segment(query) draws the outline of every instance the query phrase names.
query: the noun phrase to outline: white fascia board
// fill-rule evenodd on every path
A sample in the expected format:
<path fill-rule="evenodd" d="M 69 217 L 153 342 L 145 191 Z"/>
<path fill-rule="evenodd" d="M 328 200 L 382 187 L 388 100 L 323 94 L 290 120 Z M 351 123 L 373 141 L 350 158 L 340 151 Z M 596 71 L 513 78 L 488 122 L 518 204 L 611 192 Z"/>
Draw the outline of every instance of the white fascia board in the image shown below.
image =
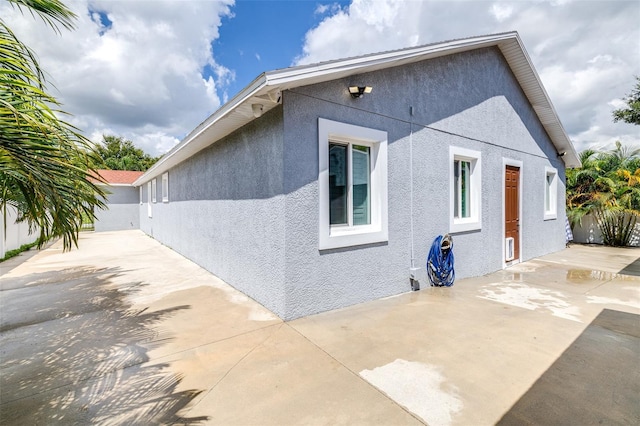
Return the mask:
<path fill-rule="evenodd" d="M 577 167 L 581 165 L 576 150 L 567 134 L 534 66 L 518 34 L 514 33 L 509 42 L 498 45 L 529 101 L 559 154 L 563 152 L 567 153 L 562 158 L 566 167 Z M 513 49 L 513 43 L 517 43 L 517 49 Z"/>
<path fill-rule="evenodd" d="M 349 76 L 358 73 L 363 73 L 485 47 L 496 46 L 500 48 L 514 74 L 558 151 L 567 153 L 562 159 L 567 167 L 578 167 L 580 163 L 574 147 L 566 133 L 517 32 L 506 33 L 456 40 L 417 47 L 307 65 L 271 71 L 262 74 L 191 132 L 143 175 L 134 182 L 133 186 L 139 186 L 164 172 L 254 119 L 250 116 L 235 125 L 224 127 L 219 122 L 239 108 L 259 96 L 264 96 L 274 90 L 282 91 L 306 85 L 319 83 Z M 265 113 L 276 104 L 264 103 Z M 208 131 L 213 131 L 211 138 L 204 137 Z M 543 111 L 550 112 L 551 118 L 547 115 Z"/>
<path fill-rule="evenodd" d="M 137 186 L 133 184 L 119 183 L 96 183 L 96 185 L 100 186 L 104 186 L 123 187 L 130 187 Z"/>
<path fill-rule="evenodd" d="M 360 73 L 369 72 L 377 69 L 390 67 L 390 63 L 396 63 L 401 64 L 424 60 L 443 55 L 448 55 L 474 49 L 496 45 L 502 40 L 518 37 L 516 31 L 495 36 L 484 36 L 433 44 L 419 47 L 367 55 L 348 59 L 329 61 L 315 64 L 277 70 L 266 73 L 269 84 L 281 86 L 288 88 L 336 79 L 335 73 L 356 71 Z"/>

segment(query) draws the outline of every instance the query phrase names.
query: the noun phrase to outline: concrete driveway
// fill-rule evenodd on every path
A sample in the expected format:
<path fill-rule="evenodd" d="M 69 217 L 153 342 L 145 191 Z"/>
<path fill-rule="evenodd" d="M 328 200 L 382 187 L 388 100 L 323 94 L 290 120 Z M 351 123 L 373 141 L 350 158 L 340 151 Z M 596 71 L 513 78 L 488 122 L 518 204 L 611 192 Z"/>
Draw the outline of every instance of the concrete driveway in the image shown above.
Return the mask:
<path fill-rule="evenodd" d="M 335 424 L 428 424 L 432 425 L 535 424 L 640 423 L 640 250 L 577 246 L 482 277 L 457 281 L 452 288 L 427 288 L 423 290 L 284 323 L 262 306 L 139 231 L 82 233 L 79 250 L 63 253 L 59 242 L 21 262 L 2 265 L 0 283 L 0 422 L 4 424 L 214 424 L 235 425 Z"/>

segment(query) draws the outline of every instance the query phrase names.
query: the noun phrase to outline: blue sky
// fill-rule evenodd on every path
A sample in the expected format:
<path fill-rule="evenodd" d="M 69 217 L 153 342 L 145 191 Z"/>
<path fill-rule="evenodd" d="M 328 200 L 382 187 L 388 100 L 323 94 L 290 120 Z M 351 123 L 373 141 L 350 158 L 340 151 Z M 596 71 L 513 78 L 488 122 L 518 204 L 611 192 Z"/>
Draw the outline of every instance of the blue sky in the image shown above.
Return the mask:
<path fill-rule="evenodd" d="M 223 18 L 219 37 L 213 44 L 216 60 L 235 71 L 235 80 L 229 85 L 228 93 L 231 97 L 245 87 L 262 72 L 292 66 L 295 58 L 302 53 L 301 49 L 307 31 L 317 25 L 328 14 L 316 12 L 320 4 L 316 1 L 290 1 L 241 0 L 236 2 L 232 10 L 233 16 Z M 334 2 L 335 5 L 344 6 L 348 5 L 348 1 Z"/>
<path fill-rule="evenodd" d="M 640 71 L 640 1 L 634 0 L 519 0 L 512 1 L 416 0 L 269 1 L 225 0 L 64 0 L 78 16 L 76 29 L 56 34 L 42 21 L 11 7 L 7 0 L 0 0 L 0 16 L 35 53 L 48 76 L 51 90 L 71 115 L 68 120 L 98 143 L 104 134 L 123 136 L 153 155 L 165 153 L 190 131 L 264 71 L 291 66 L 421 45 L 440 41 L 517 30 L 565 128 L 577 149 L 608 147 L 618 140 L 628 145 L 640 145 L 640 135 L 636 126 L 612 122 L 610 111 L 623 105 L 621 98 L 630 92 Z"/>

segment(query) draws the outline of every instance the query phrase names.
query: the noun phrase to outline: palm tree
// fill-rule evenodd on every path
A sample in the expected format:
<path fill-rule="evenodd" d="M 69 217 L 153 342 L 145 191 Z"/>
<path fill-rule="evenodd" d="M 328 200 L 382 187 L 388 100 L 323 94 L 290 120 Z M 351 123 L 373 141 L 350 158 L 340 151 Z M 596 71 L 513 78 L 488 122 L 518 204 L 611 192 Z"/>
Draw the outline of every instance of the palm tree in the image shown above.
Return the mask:
<path fill-rule="evenodd" d="M 621 246 L 628 245 L 635 229 L 640 210 L 640 149 L 634 149 L 622 146 L 618 141 L 614 150 L 603 152 L 597 152 L 593 150 L 584 150 L 580 156 L 582 168 L 567 170 L 567 214 L 573 226 L 581 222 L 582 218 L 588 214 L 593 215 L 606 245 Z"/>
<path fill-rule="evenodd" d="M 100 164 L 92 144 L 73 126 L 58 117 L 65 115 L 56 99 L 47 93 L 44 74 L 31 50 L 20 41 L 0 17 L 0 208 L 6 213 L 7 205 L 17 208 L 20 220 L 26 221 L 32 229 L 39 229 L 40 234 L 39 245 L 54 237 L 62 237 L 64 248 L 68 249 L 77 242 L 83 214 L 94 218 L 94 207 L 103 208 L 104 191 L 86 178 L 94 173 L 91 164 Z M 15 7 L 25 8 L 39 17 L 56 32 L 60 27 L 72 29 L 75 15 L 58 0 L 9 0 Z"/>

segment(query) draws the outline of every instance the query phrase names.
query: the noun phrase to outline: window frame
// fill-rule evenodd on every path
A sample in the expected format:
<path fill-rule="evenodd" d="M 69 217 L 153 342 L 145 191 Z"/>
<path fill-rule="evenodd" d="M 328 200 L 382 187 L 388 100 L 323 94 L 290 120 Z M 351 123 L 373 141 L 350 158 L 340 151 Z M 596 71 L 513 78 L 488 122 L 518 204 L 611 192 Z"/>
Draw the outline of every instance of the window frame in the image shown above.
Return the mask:
<path fill-rule="evenodd" d="M 162 202 L 166 203 L 169 202 L 169 177 L 168 172 L 166 172 L 162 174 L 162 183 L 161 181 L 162 189 Z"/>
<path fill-rule="evenodd" d="M 454 233 L 480 230 L 482 227 L 482 164 L 481 153 L 482 152 L 454 146 L 450 146 L 449 151 L 450 195 L 450 209 L 449 216 L 450 220 L 449 229 L 449 233 Z M 460 204 L 457 199 L 463 196 L 456 191 L 456 161 L 464 161 L 470 163 L 469 192 L 469 217 L 455 217 L 456 206 Z"/>
<path fill-rule="evenodd" d="M 157 201 L 157 180 L 155 177 L 151 182 L 151 189 L 152 203 L 156 203 Z"/>
<path fill-rule="evenodd" d="M 147 183 L 147 209 L 148 217 L 152 219 L 152 182 L 150 181 L 148 182 Z"/>
<path fill-rule="evenodd" d="M 140 185 L 139 188 L 139 203 L 141 206 L 144 202 L 143 195 L 143 185 Z"/>
<path fill-rule="evenodd" d="M 557 219 L 558 189 L 558 169 L 547 166 L 545 168 L 544 183 L 543 202 L 544 220 L 552 220 Z M 548 181 L 549 176 L 553 176 L 551 182 Z M 549 205 L 547 205 L 547 198 L 549 201 Z"/>
<path fill-rule="evenodd" d="M 319 171 L 318 175 L 319 195 L 319 249 L 323 250 L 369 244 L 388 241 L 387 144 L 387 132 L 355 125 L 318 118 L 319 145 Z M 369 147 L 370 205 L 370 224 L 362 225 L 330 225 L 329 163 L 329 147 L 331 143 L 335 143 L 347 145 L 359 145 Z M 348 216 L 352 216 L 352 201 L 348 200 Z M 348 177 L 352 174 L 352 168 L 348 167 Z M 353 218 L 348 218 L 349 224 Z"/>

